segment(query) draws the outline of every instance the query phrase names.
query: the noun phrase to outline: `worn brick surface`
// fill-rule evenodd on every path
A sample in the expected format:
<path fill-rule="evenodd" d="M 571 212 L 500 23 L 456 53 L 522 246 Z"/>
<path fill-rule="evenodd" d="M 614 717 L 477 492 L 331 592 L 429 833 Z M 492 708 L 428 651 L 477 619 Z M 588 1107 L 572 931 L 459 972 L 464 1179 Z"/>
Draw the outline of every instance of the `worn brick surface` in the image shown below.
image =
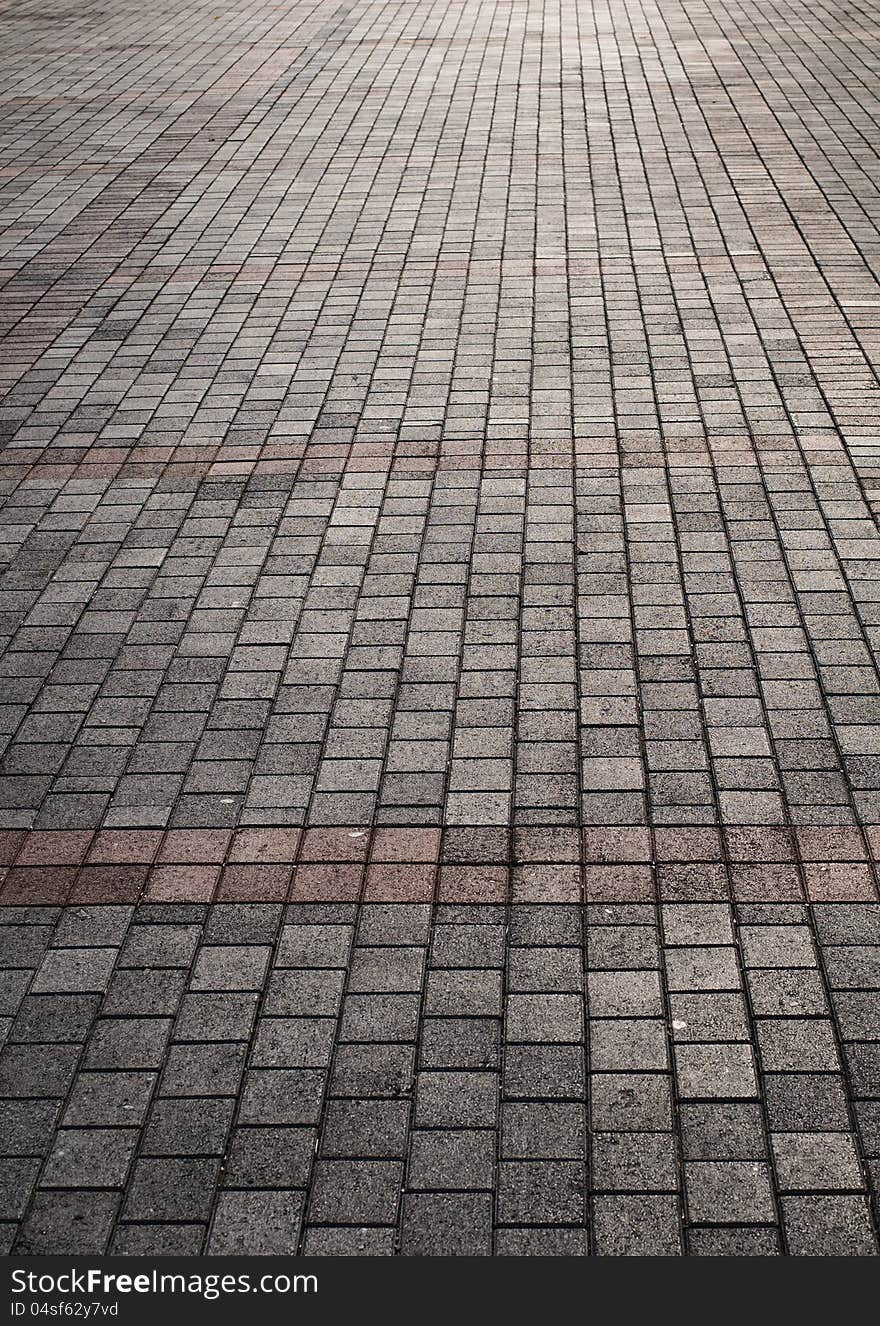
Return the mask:
<path fill-rule="evenodd" d="M 876 1255 L 880 1162 L 880 642 L 876 150 L 878 26 L 875 0 L 856 9 L 752 0 L 497 0 L 353 0 L 82 2 L 72 12 L 10 0 L 0 18 L 0 1245 L 21 1254 L 591 1255 Z"/>

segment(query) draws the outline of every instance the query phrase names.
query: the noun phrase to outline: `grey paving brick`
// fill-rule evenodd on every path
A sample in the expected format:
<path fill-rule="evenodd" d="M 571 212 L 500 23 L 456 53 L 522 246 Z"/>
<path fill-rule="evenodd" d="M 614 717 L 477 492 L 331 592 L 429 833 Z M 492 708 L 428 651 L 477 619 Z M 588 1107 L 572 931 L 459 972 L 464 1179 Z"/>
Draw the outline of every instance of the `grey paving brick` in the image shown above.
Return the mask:
<path fill-rule="evenodd" d="M 583 1221 L 585 1209 L 584 1168 L 581 1163 L 561 1161 L 503 1161 L 499 1167 L 498 1184 L 498 1221 L 503 1225 L 540 1224 L 577 1224 Z"/>
<path fill-rule="evenodd" d="M 64 1126 L 99 1126 L 118 1127 L 137 1126 L 142 1123 L 156 1079 L 156 1073 L 120 1071 L 116 1072 L 81 1072 L 75 1078 L 62 1118 Z"/>
<path fill-rule="evenodd" d="M 215 1159 L 165 1158 L 142 1158 L 135 1163 L 122 1214 L 126 1218 L 136 1220 L 177 1220 L 204 1221 L 210 1213 L 219 1171 L 219 1161 Z"/>
<path fill-rule="evenodd" d="M 307 1219 L 313 1223 L 346 1223 L 350 1224 L 373 1223 L 395 1223 L 403 1175 L 403 1165 L 392 1161 L 362 1160 L 320 1160 L 316 1168 Z"/>
<path fill-rule="evenodd" d="M 110 1250 L 113 1256 L 170 1256 L 195 1257 L 201 1254 L 205 1233 L 205 1226 L 197 1223 L 179 1224 L 144 1223 L 131 1222 L 117 1224 Z"/>
<path fill-rule="evenodd" d="M 494 1127 L 497 1119 L 499 1082 L 497 1074 L 488 1072 L 433 1072 L 423 1071 L 418 1073 L 416 1089 L 415 1122 L 417 1126 L 457 1128 Z"/>
<path fill-rule="evenodd" d="M 207 1254 L 216 1256 L 249 1255 L 289 1255 L 296 1247 L 303 1204 L 303 1193 L 273 1191 L 224 1192 L 219 1200 L 207 1246 Z"/>
<path fill-rule="evenodd" d="M 196 1097 L 176 1099 L 158 1099 L 153 1103 L 141 1144 L 142 1154 L 162 1156 L 202 1156 L 206 1154 L 223 1155 L 235 1105 L 235 1098 L 209 1099 Z"/>
<path fill-rule="evenodd" d="M 46 1187 L 75 1189 L 87 1186 L 98 1188 L 122 1188 L 138 1139 L 136 1129 L 61 1129 L 56 1135 L 55 1142 L 41 1177 L 41 1185 Z"/>
<path fill-rule="evenodd" d="M 401 1229 L 401 1254 L 407 1256 L 486 1256 L 492 1253 L 492 1221 L 491 1196 L 487 1193 L 407 1193 L 404 1199 Z"/>
<path fill-rule="evenodd" d="M 786 1073 L 777 1074 L 765 1075 L 762 1083 L 764 1100 L 771 1129 L 780 1131 L 845 1130 L 849 1128 L 846 1094 L 842 1078 L 832 1074 Z"/>
<path fill-rule="evenodd" d="M 676 1047 L 675 1056 L 678 1093 L 684 1098 L 752 1098 L 758 1095 L 753 1053 L 748 1043 L 726 1043 L 722 1044 L 683 1044 Z"/>
<path fill-rule="evenodd" d="M 395 1227 L 317 1226 L 307 1230 L 303 1247 L 304 1255 L 336 1257 L 384 1256 L 393 1255 L 395 1240 Z"/>
<path fill-rule="evenodd" d="M 677 1199 L 673 1195 L 659 1194 L 616 1194 L 596 1196 L 592 1204 L 596 1254 L 607 1256 L 677 1256 L 683 1252 L 681 1240 Z"/>
<path fill-rule="evenodd" d="M 581 1045 L 543 1045 L 512 1045 L 506 1048 L 504 1064 L 504 1089 L 507 1097 L 546 1098 L 553 1099 L 566 1097 L 583 1098 L 585 1089 L 584 1049 Z"/>
<path fill-rule="evenodd" d="M 862 1189 L 864 1185 L 852 1139 L 847 1133 L 812 1132 L 806 1133 L 772 1133 L 771 1142 L 777 1176 L 781 1191 L 849 1191 Z"/>
<path fill-rule="evenodd" d="M 119 1203 L 119 1195 L 111 1192 L 75 1191 L 63 1193 L 45 1191 L 37 1195 L 19 1231 L 13 1250 L 16 1254 L 24 1256 L 57 1255 L 94 1255 L 103 1253 L 108 1244 Z"/>
<path fill-rule="evenodd" d="M 592 1186 L 598 1191 L 674 1191 L 678 1186 L 677 1161 L 675 1141 L 672 1133 L 633 1132 L 595 1133 L 593 1137 L 592 1156 Z"/>
<path fill-rule="evenodd" d="M 561 1227 L 553 1228 L 527 1227 L 520 1228 L 499 1227 L 496 1234 L 495 1249 L 497 1255 L 506 1257 L 533 1256 L 539 1257 L 556 1256 L 580 1257 L 586 1255 L 588 1248 L 587 1230 Z"/>
<path fill-rule="evenodd" d="M 860 1256 L 876 1254 L 876 1237 L 872 1230 L 869 1210 L 864 1198 L 856 1196 L 821 1195 L 793 1196 L 783 1198 L 783 1217 L 790 1255 L 811 1256 Z"/>
<path fill-rule="evenodd" d="M 726 1226 L 727 1227 L 695 1228 L 690 1231 L 688 1237 L 688 1252 L 695 1256 L 781 1256 L 782 1249 L 778 1233 L 772 1229 L 746 1226 L 742 1227 Z"/>
<path fill-rule="evenodd" d="M 388 1158 L 405 1156 L 407 1146 L 410 1106 L 408 1100 L 346 1100 L 329 1101 L 323 1125 L 321 1147 L 323 1155 L 330 1157 Z"/>
<path fill-rule="evenodd" d="M 776 1217 L 768 1165 L 755 1161 L 713 1161 L 689 1161 L 685 1167 L 685 1187 L 689 1218 L 696 1224 L 711 1222 L 738 1225 L 754 1223 L 773 1223 Z"/>
<path fill-rule="evenodd" d="M 764 1135 L 761 1107 L 758 1102 L 714 1102 L 683 1104 L 680 1112 L 683 1154 L 686 1161 L 759 1160 L 766 1155 L 767 1147 Z"/>
<path fill-rule="evenodd" d="M 20 1220 L 24 1214 L 39 1171 L 39 1161 L 34 1159 L 16 1158 L 0 1160 L 0 1193 L 3 1199 L 3 1207 L 8 1220 L 12 1222 Z"/>
<path fill-rule="evenodd" d="M 593 1074 L 590 1085 L 591 1121 L 593 1129 L 612 1131 L 635 1130 L 669 1130 L 672 1120 L 672 1101 L 671 1078 L 658 1074 L 603 1074 Z"/>

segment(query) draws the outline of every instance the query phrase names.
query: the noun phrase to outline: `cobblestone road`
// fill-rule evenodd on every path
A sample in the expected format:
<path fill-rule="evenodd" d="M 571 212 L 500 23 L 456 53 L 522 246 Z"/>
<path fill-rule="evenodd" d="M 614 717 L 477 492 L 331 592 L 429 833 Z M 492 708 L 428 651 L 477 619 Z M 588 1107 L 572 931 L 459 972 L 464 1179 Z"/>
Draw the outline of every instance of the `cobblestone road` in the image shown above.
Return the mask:
<path fill-rule="evenodd" d="M 9 0 L 0 13 L 0 560 L 0 1019 L 0 1230 L 14 1253 L 584 1254 L 876 1254 L 880 1166 L 880 551 L 878 130 L 880 7 L 818 0 L 276 0 Z"/>

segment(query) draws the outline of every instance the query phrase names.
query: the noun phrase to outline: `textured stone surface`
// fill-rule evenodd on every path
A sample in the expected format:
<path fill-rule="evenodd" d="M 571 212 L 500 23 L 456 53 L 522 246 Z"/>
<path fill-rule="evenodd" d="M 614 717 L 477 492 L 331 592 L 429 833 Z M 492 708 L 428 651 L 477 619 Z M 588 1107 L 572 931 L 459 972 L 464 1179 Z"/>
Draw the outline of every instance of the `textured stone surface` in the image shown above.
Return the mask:
<path fill-rule="evenodd" d="M 2 1245 L 22 1254 L 673 1255 L 876 1255 L 880 1150 L 880 629 L 877 418 L 876 10 L 694 0 L 320 2 L 87 0 L 70 13 L 10 0 L 0 17 L 0 1177 Z"/>

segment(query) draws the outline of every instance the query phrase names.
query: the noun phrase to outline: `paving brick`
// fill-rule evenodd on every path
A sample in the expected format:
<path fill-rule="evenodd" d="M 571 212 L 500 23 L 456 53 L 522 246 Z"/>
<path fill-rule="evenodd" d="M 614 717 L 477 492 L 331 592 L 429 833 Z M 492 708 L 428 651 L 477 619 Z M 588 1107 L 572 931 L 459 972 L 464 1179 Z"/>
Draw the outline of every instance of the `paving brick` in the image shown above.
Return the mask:
<path fill-rule="evenodd" d="M 771 1143 L 779 1186 L 782 1191 L 849 1191 L 862 1189 L 864 1185 L 852 1139 L 847 1133 L 812 1132 L 806 1133 L 772 1133 Z"/>
<path fill-rule="evenodd" d="M 142 1123 L 156 1079 L 156 1073 L 119 1071 L 121 1072 L 81 1072 L 75 1078 L 61 1121 L 67 1126 L 101 1126 L 115 1127 L 136 1126 Z"/>
<path fill-rule="evenodd" d="M 464 1072 L 452 1071 L 438 1072 L 420 1071 L 417 1077 L 415 1115 L 415 1125 L 423 1127 L 494 1127 L 497 1118 L 498 1078 L 494 1072 Z"/>
<path fill-rule="evenodd" d="M 756 1161 L 690 1161 L 685 1168 L 685 1186 L 689 1219 L 695 1224 L 711 1222 L 739 1225 L 754 1223 L 773 1223 L 776 1217 L 768 1166 Z"/>
<path fill-rule="evenodd" d="M 142 1154 L 162 1156 L 202 1156 L 206 1154 L 223 1155 L 235 1104 L 234 1098 L 208 1099 L 195 1097 L 178 1099 L 158 1099 L 153 1103 L 141 1145 Z"/>
<path fill-rule="evenodd" d="M 677 1256 L 683 1252 L 677 1199 L 673 1195 L 657 1194 L 616 1194 L 596 1197 L 592 1204 L 596 1254 L 607 1256 Z"/>
<path fill-rule="evenodd" d="M 352 1257 L 367 1256 L 386 1256 L 394 1254 L 395 1234 L 394 1227 L 316 1226 L 307 1230 L 303 1250 L 306 1256 Z"/>
<path fill-rule="evenodd" d="M 329 1101 L 323 1127 L 321 1144 L 322 1154 L 329 1157 L 343 1157 L 378 1158 L 401 1157 L 406 1154 L 410 1107 L 407 1100 L 346 1100 Z"/>
<path fill-rule="evenodd" d="M 504 1086 L 507 1097 L 545 1098 L 552 1099 L 570 1097 L 583 1099 L 585 1091 L 585 1064 L 583 1047 L 576 1045 L 542 1045 L 510 1045 L 506 1050 L 504 1064 Z"/>
<path fill-rule="evenodd" d="M 525 1103 L 507 1103 L 503 1106 L 501 1153 L 504 1159 L 532 1159 L 542 1158 L 577 1159 L 585 1155 L 585 1133 L 584 1110 L 581 1102 L 553 1103 L 542 1101 Z"/>
<path fill-rule="evenodd" d="M 404 1199 L 401 1228 L 401 1254 L 405 1256 L 486 1256 L 492 1253 L 492 1214 L 490 1193 L 407 1193 Z"/>
<path fill-rule="evenodd" d="M 758 1096 L 753 1054 L 748 1043 L 727 1043 L 723 1044 L 686 1044 L 677 1046 L 675 1054 L 678 1093 L 684 1098 L 749 1098 Z"/>
<path fill-rule="evenodd" d="M 0 1190 L 3 1200 L 3 1207 L 8 1219 L 12 1222 L 20 1220 L 24 1214 L 39 1171 L 39 1161 L 34 1159 L 17 1158 L 0 1160 Z"/>
<path fill-rule="evenodd" d="M 669 1130 L 672 1119 L 672 1094 L 670 1077 L 658 1074 L 603 1074 L 594 1074 L 591 1079 L 591 1122 L 594 1129 L 611 1131 L 634 1130 Z"/>
<path fill-rule="evenodd" d="M 123 1209 L 124 1218 L 139 1220 L 177 1220 L 204 1221 L 210 1213 L 219 1171 L 219 1161 L 212 1159 L 142 1158 L 134 1166 Z"/>
<path fill-rule="evenodd" d="M 110 1249 L 111 1256 L 200 1256 L 205 1235 L 205 1225 L 196 1223 L 180 1224 L 140 1223 L 118 1223 Z"/>
<path fill-rule="evenodd" d="M 683 1104 L 680 1111 L 683 1153 L 686 1161 L 758 1160 L 764 1158 L 767 1151 L 760 1104 L 756 1102 L 720 1102 Z"/>
<path fill-rule="evenodd" d="M 0 1116 L 3 1153 L 8 1156 L 34 1156 L 45 1154 L 48 1150 L 60 1108 L 59 1102 L 47 1100 L 7 1100 L 0 1102 Z"/>
<path fill-rule="evenodd" d="M 585 1208 L 584 1183 L 584 1168 L 581 1163 L 560 1161 L 503 1161 L 499 1167 L 498 1186 L 498 1220 L 502 1225 L 541 1224 L 577 1224 L 583 1221 Z"/>
<path fill-rule="evenodd" d="M 207 1246 L 208 1255 L 219 1256 L 246 1255 L 289 1255 L 296 1247 L 303 1204 L 303 1193 L 276 1191 L 224 1192 L 219 1200 Z"/>
<path fill-rule="evenodd" d="M 316 1124 L 319 1114 L 325 1075 L 316 1070 L 252 1070 L 246 1074 L 242 1093 L 239 1119 L 241 1123 L 291 1126 Z"/>
<path fill-rule="evenodd" d="M 101 1003 L 100 995 L 63 994 L 41 995 L 31 994 L 22 1000 L 9 1034 L 10 1041 L 37 1044 L 45 1042 L 61 1042 L 80 1043 L 84 1042 Z"/>
<path fill-rule="evenodd" d="M 688 1252 L 694 1256 L 778 1256 L 783 1251 L 777 1230 L 746 1226 L 742 1227 L 728 1226 L 720 1227 L 691 1229 L 688 1234 Z"/>
<path fill-rule="evenodd" d="M 111 1192 L 75 1191 L 62 1193 L 47 1191 L 37 1194 L 27 1216 L 21 1226 L 13 1250 L 19 1256 L 69 1255 L 98 1255 L 104 1252 L 109 1241 L 119 1203 L 119 1195 Z"/>
<path fill-rule="evenodd" d="M 842 1079 L 831 1075 L 798 1074 L 769 1074 L 764 1080 L 765 1102 L 771 1129 L 778 1130 L 845 1129 L 849 1128 L 846 1094 Z"/>
<path fill-rule="evenodd" d="M 488 1130 L 467 1130 L 447 1131 L 437 1129 L 428 1131 L 415 1131 L 412 1136 L 407 1184 L 413 1189 L 434 1191 L 480 1189 L 489 1189 L 493 1186 L 496 1144 L 494 1134 Z"/>
<path fill-rule="evenodd" d="M 309 1221 L 315 1223 L 395 1223 L 403 1174 L 403 1166 L 392 1161 L 358 1160 L 324 1160 L 317 1163 L 308 1214 Z"/>
<path fill-rule="evenodd" d="M 561 1227 L 553 1228 L 525 1227 L 521 1228 L 500 1227 L 496 1232 L 495 1251 L 498 1256 L 534 1256 L 538 1257 L 557 1256 L 579 1257 L 586 1255 L 588 1248 L 587 1230 Z"/>
<path fill-rule="evenodd" d="M 161 1062 L 171 1029 L 171 1018 L 104 1019 L 95 1024 L 86 1053 L 85 1065 L 89 1070 L 105 1071 L 149 1069 L 156 1068 Z"/>
<path fill-rule="evenodd" d="M 876 1237 L 872 1229 L 869 1210 L 864 1199 L 857 1196 L 822 1195 L 792 1196 L 783 1199 L 783 1218 L 790 1255 L 811 1256 L 854 1256 L 877 1255 Z"/>
<path fill-rule="evenodd" d="M 624 1133 L 597 1133 L 593 1135 L 592 1156 L 592 1186 L 598 1191 L 675 1190 L 678 1185 L 676 1148 L 673 1134 L 628 1132 Z"/>

